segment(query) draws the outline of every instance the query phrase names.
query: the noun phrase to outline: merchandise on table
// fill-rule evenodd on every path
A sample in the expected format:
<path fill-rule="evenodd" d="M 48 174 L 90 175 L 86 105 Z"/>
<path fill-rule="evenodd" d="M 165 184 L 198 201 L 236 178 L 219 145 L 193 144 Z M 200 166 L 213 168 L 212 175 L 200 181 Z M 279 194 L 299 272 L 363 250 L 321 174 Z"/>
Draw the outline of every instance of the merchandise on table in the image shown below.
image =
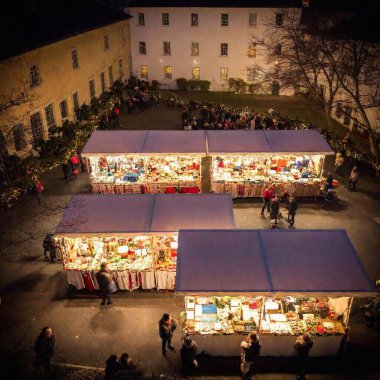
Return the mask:
<path fill-rule="evenodd" d="M 92 157 L 90 161 L 92 165 L 91 182 L 96 183 L 110 183 L 119 185 L 131 183 L 141 184 L 145 182 L 145 177 L 144 160 L 142 157 L 132 156 L 103 156 L 98 158 Z"/>
<path fill-rule="evenodd" d="M 179 185 L 183 182 L 200 182 L 200 157 L 196 156 L 129 156 L 122 155 L 118 156 L 110 156 L 90 157 L 91 169 L 91 182 L 94 184 L 112 184 L 116 185 L 139 184 L 143 185 L 151 183 L 159 183 L 171 184 L 175 186 Z"/>
<path fill-rule="evenodd" d="M 203 335 L 214 334 L 231 334 L 238 333 L 247 334 L 257 328 L 260 316 L 262 298 L 248 297 L 210 297 L 188 296 L 184 298 L 186 311 L 183 326 L 185 334 L 199 334 Z"/>
<path fill-rule="evenodd" d="M 274 182 L 294 184 L 307 184 L 320 183 L 319 173 L 321 172 L 322 160 L 322 156 L 318 155 L 309 156 L 309 155 L 302 156 L 288 155 L 240 155 L 238 156 L 216 156 L 213 160 L 212 175 L 213 181 L 223 183 L 262 184 L 260 183 Z"/>
<path fill-rule="evenodd" d="M 344 334 L 344 328 L 341 322 L 336 318 L 338 317 L 334 310 L 329 298 L 298 298 L 289 296 L 284 298 L 266 298 L 262 310 L 260 325 L 260 331 L 262 334 L 285 335 L 299 335 L 308 332 L 313 335 L 340 335 Z"/>
<path fill-rule="evenodd" d="M 125 270 L 133 272 L 149 271 L 155 269 L 175 272 L 177 263 L 178 235 L 154 236 L 136 236 L 123 238 L 111 237 L 99 238 L 95 237 L 87 238 L 61 238 L 56 240 L 64 253 L 64 269 L 69 270 L 94 271 L 99 270 L 101 263 L 107 262 L 108 266 L 111 271 Z"/>

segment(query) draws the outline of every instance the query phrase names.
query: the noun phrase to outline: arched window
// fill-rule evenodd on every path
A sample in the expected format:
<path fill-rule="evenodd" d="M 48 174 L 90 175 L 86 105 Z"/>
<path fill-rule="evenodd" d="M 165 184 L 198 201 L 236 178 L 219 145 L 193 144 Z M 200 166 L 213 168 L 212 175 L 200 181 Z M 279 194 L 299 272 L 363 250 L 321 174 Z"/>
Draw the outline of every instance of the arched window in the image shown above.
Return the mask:
<path fill-rule="evenodd" d="M 16 151 L 19 151 L 25 149 L 26 145 L 25 137 L 24 128 L 22 124 L 18 124 L 14 126 L 13 130 L 13 134 L 14 144 Z"/>

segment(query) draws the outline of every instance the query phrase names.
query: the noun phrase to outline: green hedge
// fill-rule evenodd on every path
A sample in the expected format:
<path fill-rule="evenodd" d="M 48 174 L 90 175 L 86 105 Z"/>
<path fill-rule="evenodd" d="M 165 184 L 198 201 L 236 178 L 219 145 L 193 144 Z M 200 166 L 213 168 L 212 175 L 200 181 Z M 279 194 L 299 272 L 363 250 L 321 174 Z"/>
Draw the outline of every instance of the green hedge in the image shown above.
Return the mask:
<path fill-rule="evenodd" d="M 177 78 L 176 80 L 177 88 L 182 91 L 193 90 L 191 91 L 197 90 L 208 91 L 210 88 L 211 82 L 206 80 L 188 80 L 184 78 Z"/>

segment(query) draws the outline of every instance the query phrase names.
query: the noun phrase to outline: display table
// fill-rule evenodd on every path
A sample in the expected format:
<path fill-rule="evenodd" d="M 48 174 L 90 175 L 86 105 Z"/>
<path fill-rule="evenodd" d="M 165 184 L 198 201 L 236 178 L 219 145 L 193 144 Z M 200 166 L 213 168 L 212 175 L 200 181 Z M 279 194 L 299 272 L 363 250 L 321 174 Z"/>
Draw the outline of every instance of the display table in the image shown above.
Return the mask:
<path fill-rule="evenodd" d="M 246 339 L 247 335 L 234 334 L 230 335 L 204 335 L 194 334 L 189 336 L 197 343 L 199 353 L 204 351 L 214 356 L 240 356 L 241 350 L 240 343 Z M 297 336 L 284 336 L 260 335 L 262 345 L 261 350 L 261 356 L 295 356 L 296 353 L 294 347 Z M 310 356 L 316 357 L 321 356 L 330 356 L 338 354 L 343 336 L 313 336 L 314 344 L 310 352 Z"/>
<path fill-rule="evenodd" d="M 266 187 L 269 183 L 264 183 L 252 184 L 232 183 L 226 182 L 224 183 L 212 181 L 212 193 L 230 193 L 233 198 L 242 197 L 262 197 L 263 192 Z M 321 184 L 321 180 L 312 184 L 298 184 L 300 183 L 288 184 L 284 183 L 279 185 L 281 193 L 287 193 L 292 194 L 296 196 L 306 197 L 318 196 Z"/>
<path fill-rule="evenodd" d="M 127 193 L 138 194 L 142 194 L 146 193 L 146 186 L 145 186 L 141 184 L 130 184 L 122 185 L 108 184 L 96 183 L 92 183 L 92 185 L 93 193 L 98 194 L 122 194 Z"/>

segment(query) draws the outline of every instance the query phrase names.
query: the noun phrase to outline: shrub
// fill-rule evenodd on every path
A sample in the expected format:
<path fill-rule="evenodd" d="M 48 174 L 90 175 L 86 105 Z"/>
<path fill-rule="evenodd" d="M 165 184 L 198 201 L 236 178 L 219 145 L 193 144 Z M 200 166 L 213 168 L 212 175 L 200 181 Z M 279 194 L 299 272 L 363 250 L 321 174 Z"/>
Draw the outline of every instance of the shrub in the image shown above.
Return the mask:
<path fill-rule="evenodd" d="M 156 91 L 160 89 L 161 85 L 161 83 L 160 83 L 156 80 L 152 80 L 150 86 L 151 90 Z"/>
<path fill-rule="evenodd" d="M 211 82 L 207 80 L 201 80 L 199 84 L 200 86 L 200 90 L 204 91 L 208 91 L 210 88 Z"/>
<path fill-rule="evenodd" d="M 229 78 L 228 80 L 229 90 L 231 91 L 235 91 L 236 85 L 236 79 L 232 78 Z"/>
<path fill-rule="evenodd" d="M 182 91 L 187 91 L 188 87 L 188 81 L 184 78 L 177 78 L 176 80 L 177 88 Z"/>

